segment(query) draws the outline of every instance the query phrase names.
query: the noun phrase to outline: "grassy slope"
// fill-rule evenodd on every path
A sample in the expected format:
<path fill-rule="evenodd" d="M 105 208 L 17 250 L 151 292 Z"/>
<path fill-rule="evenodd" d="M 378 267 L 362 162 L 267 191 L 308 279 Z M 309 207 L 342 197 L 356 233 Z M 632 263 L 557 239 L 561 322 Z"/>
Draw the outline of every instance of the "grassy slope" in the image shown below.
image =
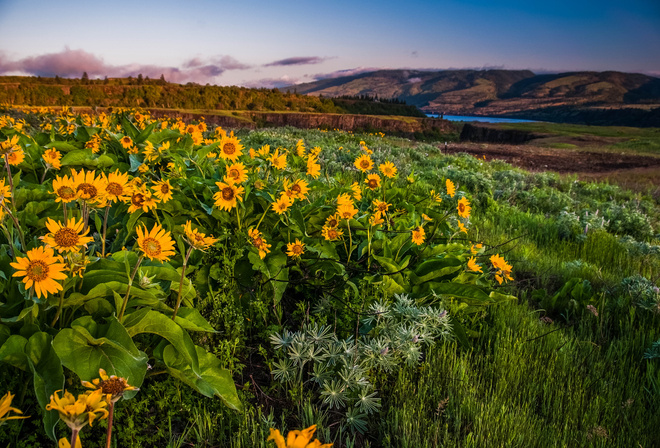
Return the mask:
<path fill-rule="evenodd" d="M 544 324 L 534 302 L 526 300 L 534 288 L 546 288 L 553 292 L 572 276 L 587 278 L 602 291 L 613 288 L 624 277 L 640 272 L 653 279 L 660 271 L 659 260 L 629 254 L 615 236 L 602 232 L 589 233 L 585 241 L 560 241 L 554 214 L 544 210 L 529 211 L 516 201 L 502 201 L 482 212 L 476 205 L 470 238 L 495 245 L 525 235 L 500 249 L 514 265 L 514 275 L 519 282 L 509 290 L 521 296 L 520 302 L 496 309 L 483 318 L 480 333 L 469 348 L 447 343 L 430 351 L 420 369 L 402 369 L 394 379 L 381 383 L 383 397 L 388 397 L 380 417 L 371 421 L 373 432 L 354 446 L 422 447 L 456 446 L 475 447 L 635 446 L 652 447 L 660 437 L 660 365 L 657 360 L 642 360 L 642 352 L 660 336 L 659 317 L 634 306 L 630 297 L 616 301 L 602 293 L 597 300 L 598 318 L 590 314 L 566 322 L 554 314 L 555 324 Z M 141 446 L 135 441 L 148 435 L 150 441 L 174 447 L 185 441 L 199 446 L 263 447 L 269 424 L 300 426 L 323 421 L 323 410 L 310 405 L 262 416 L 252 403 L 259 390 L 250 384 L 245 388 L 246 412 L 240 415 L 225 409 L 219 400 L 201 400 L 189 393 L 189 389 L 173 381 L 159 382 L 157 376 L 144 385 L 144 394 L 118 408 L 116 433 L 129 446 Z M 434 147 L 404 140 L 330 132 L 276 129 L 261 132 L 284 146 L 304 137 L 308 146 L 318 145 L 330 154 L 331 164 L 338 171 L 346 155 L 332 151 L 340 146 L 356 145 L 363 138 L 378 157 L 387 157 L 400 167 L 400 176 L 406 176 L 414 169 L 421 181 L 437 187 L 445 174 L 458 170 L 487 177 L 509 168 L 501 163 L 482 163 L 469 156 L 443 157 Z M 554 194 L 573 194 L 576 210 L 586 203 L 585 195 L 561 191 L 567 184 L 559 184 Z M 471 193 L 474 205 L 479 204 L 481 189 L 464 180 L 460 187 Z M 583 267 L 577 271 L 565 263 L 582 259 Z M 344 433 L 334 446 L 352 446 Z M 322 440 L 329 441 L 330 432 L 326 426 L 319 431 Z M 625 201 L 628 195 L 609 189 L 618 201 Z M 91 434 L 103 435 L 102 425 Z M 31 446 L 27 437 L 19 446 Z M 250 135 L 257 142 L 259 134 Z"/>

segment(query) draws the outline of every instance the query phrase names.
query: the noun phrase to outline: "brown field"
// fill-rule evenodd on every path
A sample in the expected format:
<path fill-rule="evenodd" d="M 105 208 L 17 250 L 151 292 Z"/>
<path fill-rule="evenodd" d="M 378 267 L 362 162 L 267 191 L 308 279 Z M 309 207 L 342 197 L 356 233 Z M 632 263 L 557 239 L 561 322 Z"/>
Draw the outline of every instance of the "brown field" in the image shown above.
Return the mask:
<path fill-rule="evenodd" d="M 562 149 L 529 145 L 515 145 L 463 142 L 465 143 L 450 143 L 445 151 L 444 145 L 439 146 L 444 153 L 453 154 L 464 152 L 479 158 L 485 156 L 487 161 L 499 159 L 518 167 L 533 171 L 552 171 L 562 174 L 575 174 L 579 179 L 613 183 L 641 192 L 649 193 L 656 197 L 660 197 L 660 157 L 618 152 L 600 148 L 586 148 Z"/>

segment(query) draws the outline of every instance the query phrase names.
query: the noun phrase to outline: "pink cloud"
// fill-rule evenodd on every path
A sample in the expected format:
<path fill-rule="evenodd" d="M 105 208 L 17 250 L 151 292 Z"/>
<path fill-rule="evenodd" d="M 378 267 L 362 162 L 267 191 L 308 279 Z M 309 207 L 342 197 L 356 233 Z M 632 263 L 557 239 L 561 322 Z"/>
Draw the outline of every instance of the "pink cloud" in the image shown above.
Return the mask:
<path fill-rule="evenodd" d="M 80 77 L 84 71 L 91 77 L 124 77 L 141 75 L 153 78 L 157 78 L 164 74 L 166 80 L 177 83 L 195 82 L 200 83 L 214 82 L 216 78 L 228 70 L 244 70 L 251 66 L 241 63 L 229 55 L 207 59 L 194 58 L 184 62 L 181 68 L 177 67 L 148 64 L 137 64 L 115 65 L 105 63 L 102 59 L 93 54 L 80 49 L 71 51 L 68 47 L 58 53 L 52 53 L 15 60 L 10 60 L 0 54 L 0 74 L 18 72 L 38 76 Z"/>

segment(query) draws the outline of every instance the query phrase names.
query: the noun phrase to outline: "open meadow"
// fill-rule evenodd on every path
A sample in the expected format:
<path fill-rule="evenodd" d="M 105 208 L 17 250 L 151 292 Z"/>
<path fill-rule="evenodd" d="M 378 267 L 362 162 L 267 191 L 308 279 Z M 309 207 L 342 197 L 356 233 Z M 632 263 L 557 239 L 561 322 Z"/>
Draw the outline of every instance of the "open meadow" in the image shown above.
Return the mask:
<path fill-rule="evenodd" d="M 0 107 L 0 153 L 4 164 L 0 186 L 0 446 L 23 447 L 66 446 L 79 435 L 83 447 L 275 447 L 276 434 L 317 426 L 313 438 L 336 447 L 660 447 L 660 232 L 658 131 L 540 124 L 511 125 L 545 135 L 526 146 L 462 143 L 423 142 L 373 133 L 293 128 L 228 129 L 127 108 L 96 114 L 74 113 L 65 108 L 17 108 Z M 595 171 L 588 161 L 602 159 L 603 168 Z"/>

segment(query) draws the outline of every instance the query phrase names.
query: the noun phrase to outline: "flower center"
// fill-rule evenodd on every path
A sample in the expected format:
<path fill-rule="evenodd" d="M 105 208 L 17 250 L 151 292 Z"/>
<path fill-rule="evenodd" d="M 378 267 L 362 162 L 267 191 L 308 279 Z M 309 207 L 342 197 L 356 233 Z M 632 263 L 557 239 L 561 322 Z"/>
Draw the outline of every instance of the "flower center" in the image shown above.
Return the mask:
<path fill-rule="evenodd" d="M 228 142 L 223 145 L 223 152 L 228 155 L 231 155 L 235 153 L 236 151 L 236 147 L 233 143 L 229 142 Z"/>
<path fill-rule="evenodd" d="M 104 394 L 110 394 L 114 396 L 122 395 L 125 389 L 125 384 L 122 378 L 112 378 L 112 377 L 107 380 L 101 382 L 100 385 L 102 390 Z"/>
<path fill-rule="evenodd" d="M 155 257 L 161 254 L 161 245 L 156 239 L 152 238 L 146 238 L 143 243 L 142 247 L 146 255 L 150 257 Z"/>
<path fill-rule="evenodd" d="M 369 178 L 368 183 L 369 188 L 374 189 L 378 186 L 378 181 L 374 179 L 370 179 Z"/>
<path fill-rule="evenodd" d="M 136 206 L 140 207 L 143 205 L 144 201 L 144 195 L 140 193 L 135 193 L 131 198 L 131 203 Z"/>
<path fill-rule="evenodd" d="M 465 205 L 463 203 L 459 203 L 458 206 L 460 212 L 463 213 L 465 210 Z"/>
<path fill-rule="evenodd" d="M 39 282 L 44 280 L 48 277 L 49 269 L 48 265 L 44 261 L 40 260 L 34 260 L 29 262 L 29 264 L 26 270 L 26 274 L 28 278 L 35 282 Z"/>
<path fill-rule="evenodd" d="M 61 247 L 73 247 L 77 245 L 79 241 L 79 236 L 77 232 L 73 229 L 67 227 L 63 227 L 54 234 L 53 238 L 57 245 Z"/>
<path fill-rule="evenodd" d="M 107 192 L 113 195 L 118 196 L 122 194 L 123 194 L 123 188 L 119 183 L 115 182 L 111 182 L 107 185 L 106 190 Z"/>
<path fill-rule="evenodd" d="M 240 173 L 237 169 L 233 168 L 235 169 L 231 169 L 229 173 L 229 176 L 235 179 L 237 179 L 240 177 Z"/>
<path fill-rule="evenodd" d="M 91 184 L 87 183 L 82 183 L 77 187 L 77 191 L 82 191 L 84 197 L 87 198 L 92 198 L 96 197 L 97 193 L 97 190 L 95 186 Z"/>
<path fill-rule="evenodd" d="M 329 229 L 327 233 L 330 239 L 335 239 L 338 237 L 338 233 L 336 229 Z"/>
<path fill-rule="evenodd" d="M 235 196 L 234 194 L 234 190 L 230 187 L 224 187 L 222 191 L 222 196 L 224 200 L 228 201 L 233 200 Z"/>
<path fill-rule="evenodd" d="M 367 169 L 369 166 L 369 161 L 365 159 L 364 158 L 361 162 L 361 166 L 363 169 Z"/>
<path fill-rule="evenodd" d="M 72 199 L 75 197 L 75 193 L 73 189 L 71 187 L 67 186 L 62 186 L 64 187 L 60 187 L 57 191 L 58 196 L 66 200 Z"/>
<path fill-rule="evenodd" d="M 294 245 L 292 249 L 292 252 L 297 255 L 299 255 L 303 253 L 303 247 L 300 245 Z"/>
<path fill-rule="evenodd" d="M 338 220 L 334 218 L 332 218 L 332 219 L 328 221 L 328 226 L 332 227 L 336 227 L 338 224 Z"/>
<path fill-rule="evenodd" d="M 296 194 L 300 194 L 301 192 L 301 187 L 296 182 L 291 188 L 292 191 Z"/>
<path fill-rule="evenodd" d="M 160 186 L 160 190 L 162 194 L 166 194 L 169 193 L 170 189 L 168 185 L 169 184 L 163 184 Z"/>

